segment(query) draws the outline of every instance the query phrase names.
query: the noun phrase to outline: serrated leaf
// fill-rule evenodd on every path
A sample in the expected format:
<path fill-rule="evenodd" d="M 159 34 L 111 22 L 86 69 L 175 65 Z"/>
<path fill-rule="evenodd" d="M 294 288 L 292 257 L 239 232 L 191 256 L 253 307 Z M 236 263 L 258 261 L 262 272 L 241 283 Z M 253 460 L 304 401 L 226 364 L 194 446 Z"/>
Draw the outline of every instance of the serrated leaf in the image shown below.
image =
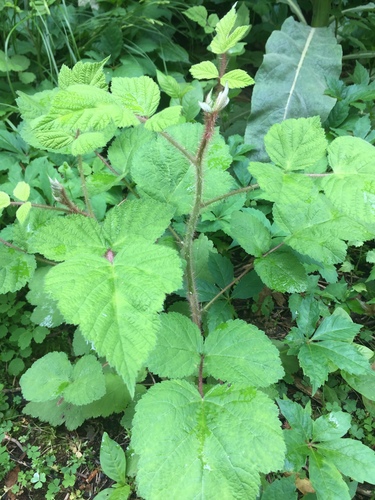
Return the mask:
<path fill-rule="evenodd" d="M 325 154 L 328 143 L 325 137 L 324 129 L 321 127 L 320 116 L 310 118 L 290 119 L 286 120 L 280 124 L 274 124 L 264 138 L 266 150 L 272 161 L 278 166 L 282 168 L 286 171 L 303 170 L 313 165 L 322 158 Z"/>
<path fill-rule="evenodd" d="M 35 257 L 15 250 L 0 243 L 0 260 L 1 264 L 0 271 L 0 294 L 4 294 L 10 292 L 15 292 L 24 286 L 32 276 L 36 267 Z"/>
<path fill-rule="evenodd" d="M 105 393 L 105 382 L 101 364 L 94 355 L 85 355 L 77 361 L 73 368 L 70 382 L 63 392 L 64 398 L 67 402 L 76 405 L 86 405 L 103 397 Z"/>
<path fill-rule="evenodd" d="M 334 366 L 358 375 L 365 373 L 368 369 L 368 363 L 365 357 L 361 355 L 353 345 L 346 342 L 328 340 L 319 342 L 310 342 L 303 345 L 298 354 L 300 365 L 305 373 L 310 379 L 312 383 L 313 395 L 317 390 L 327 379 L 330 372 L 335 370 Z"/>
<path fill-rule="evenodd" d="M 137 78 L 117 77 L 113 77 L 111 85 L 111 89 L 113 96 L 120 100 L 125 107 L 137 115 L 148 117 L 152 116 L 155 113 L 160 101 L 160 92 L 156 83 L 149 76 L 142 76 Z"/>
<path fill-rule="evenodd" d="M 271 243 L 271 235 L 268 222 L 265 216 L 260 215 L 258 210 L 252 209 L 254 210 L 247 210 L 246 212 L 236 211 L 232 213 L 229 233 L 231 237 L 235 239 L 248 254 L 260 257 L 270 249 Z"/>
<path fill-rule="evenodd" d="M 30 185 L 23 181 L 20 182 L 19 181 L 13 191 L 13 195 L 18 199 L 22 201 L 27 201 L 30 195 Z"/>
<path fill-rule="evenodd" d="M 312 438 L 313 426 L 313 422 L 311 416 L 311 405 L 307 404 L 304 409 L 300 404 L 287 399 L 277 399 L 277 402 L 283 415 L 287 420 L 292 430 L 297 431 L 302 437 L 305 443 L 309 442 Z M 290 433 L 286 430 L 286 434 Z"/>
<path fill-rule="evenodd" d="M 375 485 L 375 452 L 359 441 L 347 438 L 322 442 L 317 445 L 318 451 L 343 474 L 361 483 L 365 481 Z"/>
<path fill-rule="evenodd" d="M 172 98 L 180 99 L 188 90 L 185 91 L 182 86 L 178 83 L 176 79 L 169 75 L 165 75 L 157 69 L 157 77 L 159 85 L 162 91 Z"/>
<path fill-rule="evenodd" d="M 226 83 L 230 89 L 243 88 L 247 86 L 255 84 L 253 77 L 252 79 L 245 71 L 238 69 L 227 72 L 220 78 L 220 82 L 224 87 Z"/>
<path fill-rule="evenodd" d="M 314 334 L 313 339 L 314 341 L 321 340 L 335 340 L 343 342 L 348 341 L 352 341 L 359 332 L 361 328 L 361 325 L 354 323 L 346 312 L 342 308 L 337 308 L 331 316 L 325 318 L 320 324 Z"/>
<path fill-rule="evenodd" d="M 69 383 L 73 369 L 71 364 L 68 359 L 67 355 L 63 352 L 51 352 L 36 361 L 25 373 L 20 379 L 20 383 L 23 395 L 25 399 L 35 402 L 42 402 L 49 401 L 61 396 L 65 388 Z"/>
<path fill-rule="evenodd" d="M 217 253 L 212 252 L 209 254 L 208 267 L 209 272 L 211 275 L 214 283 L 223 289 L 233 281 L 234 277 L 234 269 L 230 259 Z"/>
<path fill-rule="evenodd" d="M 164 232 L 169 225 L 174 213 L 173 208 L 169 205 L 155 201 L 149 198 L 142 198 L 137 200 L 127 201 L 109 211 L 102 226 L 106 241 L 108 242 L 115 251 L 120 250 L 126 244 L 128 239 L 135 236 L 143 238 L 151 242 L 156 241 Z"/>
<path fill-rule="evenodd" d="M 163 132 L 166 128 L 176 124 L 179 122 L 182 109 L 182 106 L 171 106 L 153 115 L 150 119 L 146 121 L 145 125 L 145 129 L 156 132 Z"/>
<path fill-rule="evenodd" d="M 348 487 L 340 473 L 330 460 L 327 460 L 318 453 L 311 453 L 309 457 L 309 478 L 316 492 L 317 500 L 336 500 L 339 498 L 343 500 L 350 500 L 351 498 Z"/>
<path fill-rule="evenodd" d="M 29 202 L 25 202 L 17 209 L 16 213 L 16 217 L 20 224 L 24 224 L 29 214 L 32 207 L 31 203 Z"/>
<path fill-rule="evenodd" d="M 226 381 L 230 383 L 239 383 L 246 384 L 256 387 L 266 387 L 280 379 L 284 373 L 277 350 L 264 333 L 253 325 L 248 324 L 241 320 L 234 320 L 222 324 L 209 334 L 204 345 L 204 371 L 217 379 Z"/>
<path fill-rule="evenodd" d="M 158 332 L 156 346 L 150 356 L 147 364 L 149 369 L 161 377 L 178 378 L 186 377 L 192 375 L 197 376 L 203 348 L 203 339 L 201 333 L 196 325 L 187 317 L 177 313 L 173 313 L 166 314 L 161 314 L 160 328 Z"/>
<path fill-rule="evenodd" d="M 195 168 L 186 156 L 178 150 L 163 136 L 157 136 L 148 144 L 144 144 L 135 154 L 131 172 L 133 179 L 137 183 L 139 191 L 143 192 L 148 196 L 161 202 L 168 203 L 176 208 L 176 216 L 191 212 L 193 201 L 196 175 Z M 203 161 L 203 166 L 205 179 L 203 196 L 205 201 L 229 191 L 233 181 L 230 175 L 221 171 L 229 167 L 231 161 L 228 148 L 222 138 L 215 134 L 211 142 Z M 197 151 L 204 128 L 199 124 L 186 123 L 169 128 L 168 134 L 188 152 L 193 156 Z"/>
<path fill-rule="evenodd" d="M 201 27 L 205 27 L 207 22 L 207 14 L 208 16 L 207 9 L 203 6 L 193 6 L 184 11 L 183 14 L 190 19 L 198 23 Z"/>
<path fill-rule="evenodd" d="M 237 17 L 234 5 L 230 11 L 217 23 L 215 28 L 216 34 L 209 47 L 210 50 L 216 54 L 223 54 L 232 48 L 245 36 L 249 29 L 249 26 L 239 26 L 233 30 Z"/>
<path fill-rule="evenodd" d="M 46 288 L 58 302 L 59 308 L 68 322 L 79 325 L 85 338 L 92 342 L 99 355 L 104 356 L 123 378 L 131 394 L 134 390 L 134 385 L 138 372 L 146 361 L 155 344 L 158 325 L 157 311 L 161 309 L 166 294 L 178 289 L 181 284 L 182 273 L 178 256 L 173 249 L 154 245 L 142 238 L 133 238 L 116 254 L 111 251 L 104 256 L 98 256 L 91 254 L 77 254 L 65 262 L 54 267 L 46 277 Z"/>
<path fill-rule="evenodd" d="M 2 209 L 8 207 L 10 204 L 10 198 L 8 194 L 2 191 L 0 191 L 0 209 Z"/>
<path fill-rule="evenodd" d="M 100 450 L 100 464 L 104 473 L 111 479 L 117 483 L 123 484 L 126 483 L 126 459 L 124 451 L 119 444 L 110 438 L 106 432 L 104 432 L 102 438 Z"/>
<path fill-rule="evenodd" d="M 110 124 L 119 124 L 123 117 L 122 112 L 113 96 L 104 90 L 99 88 L 84 84 L 76 84 L 68 87 L 68 90 L 60 90 L 54 97 L 49 112 L 38 122 L 37 126 L 38 130 L 43 131 L 58 129 L 62 129 L 68 132 L 80 130 L 80 132 L 95 132 L 103 130 Z"/>
<path fill-rule="evenodd" d="M 80 426 L 89 416 L 86 416 L 83 406 L 77 406 L 67 403 L 59 398 L 59 399 L 38 403 L 33 402 L 27 403 L 23 410 L 23 413 L 35 417 L 56 427 L 65 423 L 68 430 L 73 430 Z"/>
<path fill-rule="evenodd" d="M 373 165 L 375 158 L 375 147 L 360 138 L 350 137 L 339 137 L 332 142 L 328 149 L 328 154 L 329 162 L 333 170 L 333 174 L 322 179 L 322 185 L 326 195 L 335 207 L 345 214 L 352 220 L 364 226 L 373 234 L 375 231 L 375 176 Z"/>
<path fill-rule="evenodd" d="M 128 201 L 114 208 L 108 212 L 105 221 L 101 224 L 91 218 L 79 215 L 71 215 L 64 217 L 58 217 L 48 221 L 40 228 L 34 231 L 29 240 L 29 251 L 41 253 L 51 260 L 62 261 L 78 254 L 87 253 L 103 256 L 109 248 L 114 252 L 120 251 L 130 238 L 136 236 L 153 242 L 164 233 L 173 215 L 173 208 L 167 205 L 145 198 L 147 199 Z"/>
<path fill-rule="evenodd" d="M 59 72 L 58 81 L 59 88 L 65 90 L 72 85 L 79 84 L 84 84 L 106 90 L 107 86 L 103 68 L 110 57 L 106 57 L 102 62 L 84 62 L 80 61 L 74 65 L 72 69 L 69 68 L 64 64 Z"/>
<path fill-rule="evenodd" d="M 267 287 L 271 289 L 282 292 L 297 293 L 305 291 L 308 285 L 307 274 L 299 259 L 293 254 L 286 249 L 281 248 L 276 251 L 271 253 L 265 257 L 257 258 L 254 264 L 254 268 L 257 273 Z"/>
<path fill-rule="evenodd" d="M 130 170 L 134 155 L 141 145 L 150 141 L 152 137 L 152 133 L 151 133 L 143 127 L 139 126 L 140 127 L 126 129 L 118 136 L 117 136 L 108 149 L 108 157 L 112 166 L 119 174 L 128 175 Z"/>
<path fill-rule="evenodd" d="M 202 79 L 214 79 L 219 77 L 219 73 L 217 68 L 212 62 L 208 61 L 204 61 L 202 62 L 194 65 L 190 68 L 190 72 L 193 77 L 199 80 Z"/>
<path fill-rule="evenodd" d="M 189 499 L 200 497 L 206 499 L 215 498 L 220 490 L 220 498 L 257 498 L 260 481 L 258 472 L 278 469 L 282 466 L 285 449 L 275 406 L 266 395 L 251 388 L 240 387 L 216 386 L 209 390 L 202 399 L 197 389 L 185 381 L 169 381 L 153 386 L 139 402 L 133 423 L 132 444 L 135 451 L 140 457 L 137 478 L 139 495 L 154 500 L 169 498 Z M 148 431 L 152 427 L 153 431 L 150 435 Z"/>
<path fill-rule="evenodd" d="M 49 259 L 57 261 L 62 261 L 75 255 L 86 252 L 92 253 L 98 255 L 103 255 L 109 246 L 100 230 L 100 226 L 94 219 L 78 215 L 70 215 L 65 217 L 58 217 L 48 221 L 46 224 L 32 234 L 29 243 L 29 251 L 42 254 Z"/>
<path fill-rule="evenodd" d="M 86 418 L 108 417 L 114 413 L 118 413 L 123 412 L 132 399 L 123 381 L 119 375 L 111 372 L 104 373 L 105 385 L 105 393 L 103 397 L 84 406 Z"/>

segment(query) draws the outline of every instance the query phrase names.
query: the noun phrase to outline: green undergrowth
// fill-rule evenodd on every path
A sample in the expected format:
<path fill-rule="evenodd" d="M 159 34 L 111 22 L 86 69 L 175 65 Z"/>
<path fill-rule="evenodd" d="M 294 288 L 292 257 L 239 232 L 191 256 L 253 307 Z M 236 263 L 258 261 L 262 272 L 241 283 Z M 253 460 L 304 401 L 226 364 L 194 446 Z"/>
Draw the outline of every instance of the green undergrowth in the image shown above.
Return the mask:
<path fill-rule="evenodd" d="M 251 59 L 250 12 L 245 2 L 216 13 L 199 4 L 182 9 L 167 3 L 160 19 L 180 19 L 173 34 L 181 40 L 196 24 L 209 49 L 185 56 L 181 45 L 162 45 L 166 35 L 151 3 L 113 6 L 124 33 L 128 30 L 147 54 L 145 39 L 139 40 L 145 22 L 157 25 L 148 46 L 154 65 L 150 72 L 141 53 L 129 63 L 118 54 L 107 57 L 102 37 L 77 53 L 78 62 L 63 65 L 45 86 L 14 88 L 19 120 L 8 114 L 0 129 L 0 293 L 1 337 L 0 460 L 5 491 L 17 498 L 27 491 L 31 497 L 119 499 L 214 499 L 272 499 L 341 500 L 368 497 L 375 483 L 374 422 L 375 411 L 374 330 L 375 278 L 375 194 L 373 104 L 375 95 L 371 64 L 357 62 L 343 72 L 344 22 L 353 23 L 352 12 L 292 8 L 296 17 L 287 17 L 286 5 L 273 8 L 265 1 L 254 13 L 280 23 L 270 32 L 262 62 Z M 109 12 L 103 3 L 91 22 L 104 24 Z M 135 33 L 127 16 L 140 16 L 140 31 Z M 371 22 L 371 12 L 363 8 L 364 25 Z M 55 3 L 52 8 L 72 8 Z"/>

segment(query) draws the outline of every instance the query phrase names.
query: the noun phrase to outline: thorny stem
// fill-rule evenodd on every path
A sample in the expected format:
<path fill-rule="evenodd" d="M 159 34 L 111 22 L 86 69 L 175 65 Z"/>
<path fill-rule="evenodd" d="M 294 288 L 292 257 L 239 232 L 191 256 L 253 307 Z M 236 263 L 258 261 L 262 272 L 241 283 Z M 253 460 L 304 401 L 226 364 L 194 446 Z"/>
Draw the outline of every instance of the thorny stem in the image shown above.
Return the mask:
<path fill-rule="evenodd" d="M 86 182 L 83 170 L 82 159 L 82 155 L 78 155 L 77 160 L 78 169 L 81 181 L 82 191 L 84 196 L 85 202 L 86 207 L 90 217 L 95 218 L 92 208 L 91 203 L 89 199 Z"/>
<path fill-rule="evenodd" d="M 193 248 L 194 236 L 200 213 L 203 195 L 203 158 L 210 140 L 214 132 L 214 127 L 218 114 L 217 112 L 205 113 L 205 126 L 203 135 L 197 153 L 194 163 L 196 171 L 196 175 L 195 198 L 193 208 L 187 226 L 186 234 L 184 239 L 183 254 L 187 264 L 186 270 L 187 288 L 187 297 L 191 312 L 192 321 L 201 329 L 202 319 L 194 272 L 194 267 Z"/>
<path fill-rule="evenodd" d="M 64 212 L 70 214 L 72 213 L 72 210 L 64 208 L 50 206 L 48 205 L 39 204 L 31 203 L 31 206 L 35 208 L 39 208 L 43 209 L 59 211 Z M 26 203 L 27 202 L 17 202 L 14 201 L 10 202 L 11 207 L 12 206 L 20 206 Z M 87 214 L 83 212 L 79 212 L 83 215 L 87 215 Z"/>
<path fill-rule="evenodd" d="M 201 208 L 204 208 L 212 204 L 217 202 L 228 198 L 235 195 L 257 189 L 259 188 L 259 184 L 253 184 L 230 192 L 220 196 L 214 198 L 204 203 L 202 203 Z"/>

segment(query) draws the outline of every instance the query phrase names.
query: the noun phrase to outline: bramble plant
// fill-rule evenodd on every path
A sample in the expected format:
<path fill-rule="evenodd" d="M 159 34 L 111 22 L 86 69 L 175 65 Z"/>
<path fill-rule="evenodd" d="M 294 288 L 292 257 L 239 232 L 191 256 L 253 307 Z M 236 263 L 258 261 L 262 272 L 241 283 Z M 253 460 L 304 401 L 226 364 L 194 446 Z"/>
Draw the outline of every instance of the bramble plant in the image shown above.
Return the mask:
<path fill-rule="evenodd" d="M 183 100 L 184 88 L 174 77 L 158 74 L 159 85 L 172 100 L 171 105 L 159 111 L 160 87 L 148 76 L 112 78 L 109 87 L 103 70 L 108 58 L 100 62 L 79 62 L 71 69 L 63 65 L 58 76 L 58 87 L 31 95 L 20 92 L 17 102 L 23 121 L 19 131 L 24 142 L 40 152 L 24 170 L 16 168 L 0 193 L 0 207 L 10 222 L 1 234 L 0 293 L 13 293 L 28 284 L 35 322 L 49 329 L 64 322 L 78 326 L 73 339 L 74 362 L 63 352 L 51 352 L 36 361 L 19 381 L 27 403 L 24 412 L 54 425 L 65 423 L 68 429 L 75 429 L 88 418 L 122 412 L 131 436 L 128 457 L 105 433 L 100 454 L 103 469 L 117 484 L 97 498 L 125 498 L 130 492 L 125 469 L 135 471 L 137 493 L 145 500 L 210 498 L 246 499 L 282 497 L 287 492 L 296 499 L 295 482 L 307 467 L 310 484 L 319 500 L 330 498 L 350 499 L 354 481 L 375 483 L 375 453 L 359 441 L 344 437 L 350 427 L 350 414 L 335 409 L 314 420 L 309 403 L 305 408 L 290 400 L 274 384 L 293 373 L 265 332 L 237 317 L 232 301 L 252 296 L 250 281 L 260 282 L 273 291 L 291 294 L 289 304 L 296 323 L 281 347 L 299 363 L 315 394 L 335 371 L 368 400 L 375 400 L 375 375 L 369 362 L 374 353 L 354 342 L 360 328 L 340 306 L 333 310 L 317 301 L 319 277 L 332 284 L 337 281 L 337 265 L 345 261 L 348 248 L 374 239 L 375 148 L 359 137 L 341 136 L 329 143 L 321 123 L 327 119 L 335 104 L 334 96 L 324 96 L 323 73 L 329 65 L 331 77 L 339 78 L 341 53 L 329 28 L 317 30 L 288 19 L 273 40 L 295 34 L 295 49 L 280 70 L 289 77 L 279 83 L 285 100 L 270 95 L 265 107 L 268 76 L 281 64 L 277 57 L 264 58 L 252 101 L 254 115 L 247 128 L 246 141 L 255 147 L 250 165 L 241 164 L 241 153 L 251 148 L 232 140 L 230 149 L 216 126 L 220 114 L 239 89 L 255 83 L 243 69 L 226 70 L 232 53 L 249 31 L 249 25 L 239 24 L 235 6 L 216 24 L 210 50 L 218 58 L 191 66 L 194 84 L 207 79 L 212 88 L 202 102 L 203 124 L 193 120 L 190 103 Z M 321 68 L 316 63 L 316 53 L 327 40 L 333 48 Z M 236 277 L 229 247 L 240 251 L 246 260 Z M 280 471 L 291 474 L 267 486 L 261 476 Z M 230 242 L 225 248 L 214 244 L 217 231 Z M 313 67 L 320 86 L 308 89 Z M 278 408 L 292 429 L 281 430 Z M 153 374 L 153 386 L 146 391 L 143 384 L 149 372 Z M 308 106 L 302 106 L 300 96 L 309 93 Z M 278 43 L 267 46 L 271 57 Z M 239 167 L 231 169 L 233 152 Z M 61 166 L 55 170 L 52 159 Z"/>

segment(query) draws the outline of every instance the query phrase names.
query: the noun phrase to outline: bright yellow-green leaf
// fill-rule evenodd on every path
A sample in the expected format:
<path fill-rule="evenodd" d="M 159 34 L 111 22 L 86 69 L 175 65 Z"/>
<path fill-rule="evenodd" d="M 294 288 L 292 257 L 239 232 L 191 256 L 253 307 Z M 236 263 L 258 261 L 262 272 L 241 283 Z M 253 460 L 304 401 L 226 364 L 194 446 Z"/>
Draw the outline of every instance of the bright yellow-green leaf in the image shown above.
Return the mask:
<path fill-rule="evenodd" d="M 224 86 L 227 82 L 229 89 L 239 88 L 243 88 L 247 86 L 252 85 L 256 82 L 243 70 L 238 69 L 229 72 L 223 75 L 224 76 L 220 79 L 220 83 Z"/>
<path fill-rule="evenodd" d="M 30 193 L 30 187 L 26 182 L 22 181 L 20 182 L 18 182 L 18 183 L 13 191 L 13 195 L 18 199 L 22 201 L 27 201 L 29 197 Z"/>
<path fill-rule="evenodd" d="M 211 79 L 218 78 L 219 74 L 217 67 L 211 62 L 209 61 L 204 61 L 202 62 L 194 65 L 190 68 L 190 72 L 194 78 L 199 79 L 197 80 L 204 79 Z"/>
<path fill-rule="evenodd" d="M 10 199 L 7 193 L 0 191 L 0 209 L 4 208 L 10 205 Z"/>
<path fill-rule="evenodd" d="M 19 207 L 16 213 L 16 217 L 21 224 L 23 224 L 25 221 L 29 213 L 31 208 L 31 203 L 29 202 L 27 202 L 25 203 Z"/>

